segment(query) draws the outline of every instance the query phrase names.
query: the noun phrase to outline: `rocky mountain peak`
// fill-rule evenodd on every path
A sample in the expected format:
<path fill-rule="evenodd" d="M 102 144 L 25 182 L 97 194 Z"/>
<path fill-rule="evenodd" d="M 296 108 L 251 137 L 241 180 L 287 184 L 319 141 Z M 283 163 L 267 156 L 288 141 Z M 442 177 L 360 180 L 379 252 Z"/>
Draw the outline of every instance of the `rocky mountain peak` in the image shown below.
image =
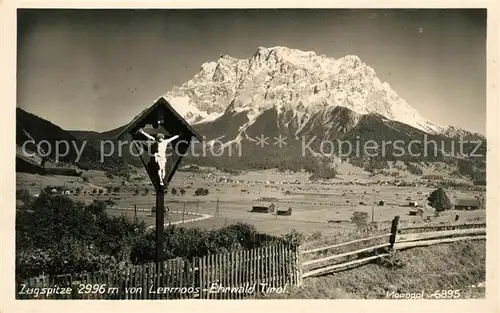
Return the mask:
<path fill-rule="evenodd" d="M 181 114 L 190 112 L 191 119 L 201 122 L 215 118 L 219 115 L 232 112 L 236 113 L 246 111 L 252 116 L 274 107 L 279 111 L 294 110 L 293 116 L 299 113 L 312 113 L 331 107 L 345 107 L 359 114 L 377 113 L 388 119 L 399 121 L 428 132 L 436 132 L 440 127 L 424 119 L 395 92 L 388 83 L 380 81 L 374 70 L 355 55 L 348 55 L 338 59 L 323 56 L 311 51 L 303 51 L 280 46 L 267 48 L 259 47 L 255 53 L 247 59 L 238 59 L 224 54 L 216 61 L 204 63 L 199 73 L 186 83 L 165 95 Z"/>

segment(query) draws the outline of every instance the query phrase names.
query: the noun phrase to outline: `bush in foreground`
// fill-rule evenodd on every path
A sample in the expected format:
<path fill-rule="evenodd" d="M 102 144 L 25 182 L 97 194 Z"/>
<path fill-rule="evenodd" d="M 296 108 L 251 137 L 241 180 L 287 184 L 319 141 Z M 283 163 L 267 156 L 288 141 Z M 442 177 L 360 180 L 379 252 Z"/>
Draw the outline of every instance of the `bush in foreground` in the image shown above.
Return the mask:
<path fill-rule="evenodd" d="M 105 214 L 105 203 L 100 201 L 87 206 L 82 202 L 72 200 L 65 196 L 51 196 L 43 193 L 23 210 L 16 212 L 16 271 L 18 277 L 26 277 L 44 273 L 57 274 L 63 274 L 83 270 L 92 271 L 98 266 L 107 266 L 114 262 L 127 261 L 129 257 L 131 246 L 140 235 L 144 233 L 146 228 L 144 223 L 130 221 L 123 217 L 110 217 Z"/>
<path fill-rule="evenodd" d="M 209 254 L 226 253 L 232 251 L 249 248 L 253 244 L 250 240 L 251 236 L 258 233 L 253 225 L 238 223 L 218 229 L 209 230 L 198 228 L 193 228 L 187 229 L 171 225 L 165 229 L 165 234 L 164 251 L 165 259 L 171 259 L 179 257 L 190 259 L 196 257 L 201 257 Z M 155 241 L 155 236 L 154 232 L 149 232 L 137 240 L 131 251 L 131 261 L 135 264 L 140 264 L 154 261 Z"/>

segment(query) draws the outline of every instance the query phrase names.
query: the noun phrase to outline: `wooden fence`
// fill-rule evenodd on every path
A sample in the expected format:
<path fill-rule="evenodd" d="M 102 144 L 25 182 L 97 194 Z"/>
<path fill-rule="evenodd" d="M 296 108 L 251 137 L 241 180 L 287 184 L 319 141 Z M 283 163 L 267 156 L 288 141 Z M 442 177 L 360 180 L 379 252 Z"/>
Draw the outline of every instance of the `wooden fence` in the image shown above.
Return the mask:
<path fill-rule="evenodd" d="M 33 278 L 18 282 L 17 298 L 22 299 L 239 299 L 252 297 L 263 292 L 283 292 L 291 286 L 302 286 L 304 278 L 326 274 L 347 269 L 374 261 L 391 253 L 391 251 L 463 240 L 486 239 L 486 223 L 456 224 L 445 224 L 399 228 L 399 215 L 393 219 L 390 230 L 381 229 L 382 234 L 321 247 L 304 250 L 300 247 L 291 247 L 278 238 L 263 234 L 254 235 L 249 242 L 249 249 L 220 254 L 214 254 L 189 260 L 180 258 L 163 262 L 157 267 L 156 263 L 137 266 L 133 266 L 114 272 L 98 272 Z M 267 244 L 261 245 L 264 240 Z"/>
<path fill-rule="evenodd" d="M 463 240 L 469 240 L 486 239 L 486 223 L 454 224 L 445 224 L 399 228 L 399 216 L 396 216 L 392 222 L 390 230 L 386 233 L 371 237 L 363 238 L 341 243 L 302 251 L 300 253 L 301 264 L 304 272 L 302 278 L 321 275 L 343 270 L 371 262 L 378 259 L 389 255 L 391 251 Z"/>
<path fill-rule="evenodd" d="M 190 260 L 182 259 L 176 259 L 163 262 L 158 269 L 157 263 L 128 267 L 120 271 L 62 275 L 49 277 L 36 277 L 18 283 L 17 298 L 22 299 L 239 299 L 252 297 L 262 292 L 282 291 L 300 282 L 299 251 L 282 242 L 275 242 L 268 245 L 253 249 L 236 251 L 223 254 L 214 254 Z"/>

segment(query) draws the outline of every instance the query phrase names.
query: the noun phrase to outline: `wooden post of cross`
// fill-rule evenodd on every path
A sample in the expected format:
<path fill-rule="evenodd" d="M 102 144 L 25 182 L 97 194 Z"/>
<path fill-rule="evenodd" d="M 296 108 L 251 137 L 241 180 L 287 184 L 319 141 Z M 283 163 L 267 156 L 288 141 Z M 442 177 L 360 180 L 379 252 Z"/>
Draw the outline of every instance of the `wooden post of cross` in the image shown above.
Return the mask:
<path fill-rule="evenodd" d="M 125 136 L 132 137 L 132 146 L 139 157 L 149 176 L 156 192 L 155 215 L 156 249 L 155 254 L 157 274 L 157 285 L 160 281 L 160 274 L 163 268 L 163 262 L 164 256 L 163 252 L 165 215 L 165 192 L 182 159 L 185 155 L 193 139 L 201 142 L 202 138 L 189 124 L 186 120 L 177 113 L 165 97 L 160 97 L 151 107 L 143 111 L 132 120 L 122 131 L 116 138 L 121 141 Z M 162 165 L 153 155 L 149 155 L 148 151 L 138 151 L 138 142 L 142 142 L 146 141 L 153 142 L 159 146 L 159 142 L 146 130 L 149 127 L 150 132 L 172 136 L 176 136 L 170 143 L 174 149 L 174 153 L 166 159 L 166 163 L 170 158 L 175 160 L 173 167 L 168 172 L 166 166 L 163 180 L 159 176 L 158 166 Z M 149 162 L 145 161 L 149 158 Z"/>

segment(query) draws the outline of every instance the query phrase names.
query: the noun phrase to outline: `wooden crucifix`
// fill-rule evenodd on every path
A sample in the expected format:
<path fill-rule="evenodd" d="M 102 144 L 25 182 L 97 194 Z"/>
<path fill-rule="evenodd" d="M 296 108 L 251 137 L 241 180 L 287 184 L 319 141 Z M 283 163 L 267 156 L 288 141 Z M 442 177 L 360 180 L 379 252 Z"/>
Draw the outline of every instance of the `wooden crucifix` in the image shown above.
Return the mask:
<path fill-rule="evenodd" d="M 156 263 L 164 261 L 163 245 L 164 241 L 164 217 L 165 211 L 164 196 L 170 182 L 187 150 L 195 138 L 201 143 L 201 138 L 193 128 L 178 114 L 164 97 L 161 97 L 149 108 L 145 110 L 135 117 L 129 125 L 118 135 L 118 139 L 131 138 L 131 144 L 135 154 L 139 155 L 141 161 L 147 172 L 156 192 L 155 218 L 156 234 Z M 170 144 L 172 153 L 167 153 L 167 149 Z M 147 149 L 143 149 L 146 145 Z"/>

